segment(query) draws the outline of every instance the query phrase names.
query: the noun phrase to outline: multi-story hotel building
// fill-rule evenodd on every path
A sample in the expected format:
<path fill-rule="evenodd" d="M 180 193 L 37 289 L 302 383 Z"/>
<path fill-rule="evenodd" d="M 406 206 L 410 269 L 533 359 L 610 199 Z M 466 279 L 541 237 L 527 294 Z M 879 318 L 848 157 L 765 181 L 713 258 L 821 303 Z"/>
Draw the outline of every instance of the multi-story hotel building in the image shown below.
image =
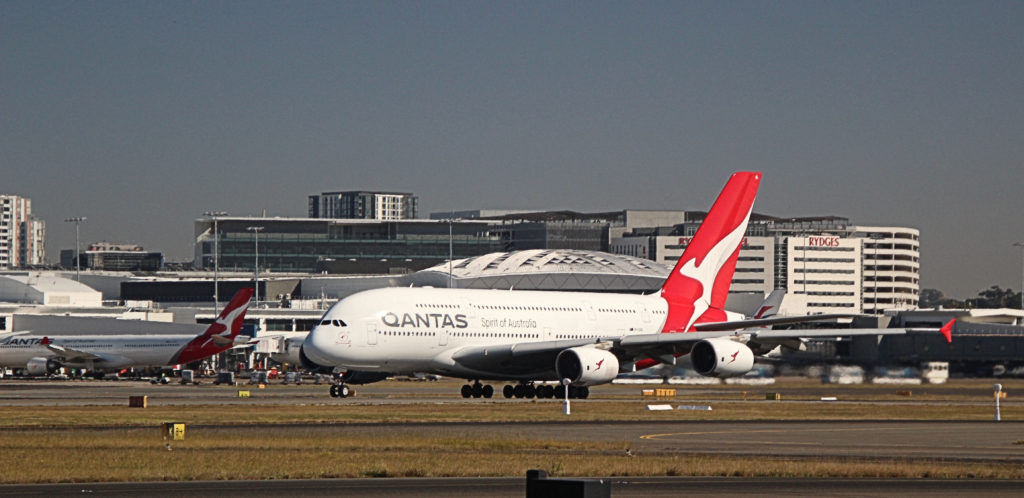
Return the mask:
<path fill-rule="evenodd" d="M 45 260 L 45 222 L 34 218 L 31 212 L 31 200 L 27 198 L 13 195 L 0 195 L 0 269 L 11 269 L 44 264 Z"/>

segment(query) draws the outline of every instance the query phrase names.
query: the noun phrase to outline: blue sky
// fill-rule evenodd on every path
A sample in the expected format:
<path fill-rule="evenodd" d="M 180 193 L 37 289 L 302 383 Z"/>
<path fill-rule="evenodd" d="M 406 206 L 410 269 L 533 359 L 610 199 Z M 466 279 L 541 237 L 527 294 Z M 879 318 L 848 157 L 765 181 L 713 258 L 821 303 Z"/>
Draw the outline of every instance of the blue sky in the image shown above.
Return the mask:
<path fill-rule="evenodd" d="M 0 192 L 32 197 L 36 214 L 47 221 L 49 253 L 73 246 L 74 230 L 61 219 L 87 215 L 82 241 L 134 242 L 178 260 L 192 259 L 192 220 L 211 209 L 236 214 L 305 215 L 307 195 L 327 190 L 372 189 L 411 191 L 420 196 L 422 212 L 477 208 L 612 209 L 706 209 L 732 170 L 760 170 L 766 174 L 755 209 L 774 216 L 843 215 L 860 224 L 912 226 L 922 231 L 922 284 L 965 298 L 992 284 L 1021 288 L 1021 252 L 1010 245 L 1024 238 L 1021 192 L 1024 175 L 1024 2 L 746 2 L 350 2 L 0 1 Z"/>

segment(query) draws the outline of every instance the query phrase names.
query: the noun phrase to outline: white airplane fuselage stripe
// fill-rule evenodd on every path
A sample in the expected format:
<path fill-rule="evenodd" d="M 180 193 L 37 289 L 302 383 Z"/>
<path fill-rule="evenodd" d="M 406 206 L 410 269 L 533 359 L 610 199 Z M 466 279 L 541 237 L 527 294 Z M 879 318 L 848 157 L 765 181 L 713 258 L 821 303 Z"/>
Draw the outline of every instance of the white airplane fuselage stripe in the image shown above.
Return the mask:
<path fill-rule="evenodd" d="M 341 320 L 347 326 L 317 325 L 306 341 L 316 338 L 315 351 L 331 354 L 330 358 L 310 358 L 353 370 L 391 372 L 432 372 L 471 375 L 481 373 L 459 367 L 451 358 L 456 352 L 467 347 L 659 333 L 667 315 L 667 303 L 658 295 L 610 294 L 563 292 L 396 288 L 389 288 L 363 292 L 342 300 L 325 313 L 323 321 Z"/>

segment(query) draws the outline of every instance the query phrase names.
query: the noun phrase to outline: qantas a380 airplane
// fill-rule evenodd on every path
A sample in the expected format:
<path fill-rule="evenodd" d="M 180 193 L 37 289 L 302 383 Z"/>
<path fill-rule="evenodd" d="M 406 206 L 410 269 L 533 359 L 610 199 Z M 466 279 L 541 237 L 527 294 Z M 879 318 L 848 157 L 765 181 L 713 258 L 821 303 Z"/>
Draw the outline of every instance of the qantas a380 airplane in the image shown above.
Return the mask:
<path fill-rule="evenodd" d="M 750 327 L 821 320 L 823 315 L 742 320 L 742 316 L 723 310 L 761 176 L 757 171 L 733 174 L 658 294 L 645 295 L 568 292 L 413 288 L 389 288 L 364 291 L 341 300 L 329 309 L 305 340 L 299 354 L 306 369 L 342 370 L 341 383 L 331 386 L 332 397 L 349 396 L 349 385 L 374 382 L 396 374 L 429 373 L 473 380 L 462 388 L 463 397 L 492 397 L 494 389 L 480 380 L 518 381 L 518 385 L 506 385 L 502 393 L 507 397 L 555 397 L 555 387 L 534 381 L 562 381 L 571 397 L 586 398 L 591 386 L 610 382 L 621 373 L 632 372 L 661 363 L 674 364 L 677 357 L 689 354 L 695 370 L 702 375 L 718 377 L 740 376 L 752 369 L 755 355 L 804 338 L 908 333 L 905 329 L 777 330 Z M 948 340 L 952 321 L 942 329 Z"/>
<path fill-rule="evenodd" d="M 250 338 L 239 335 L 253 290 L 247 288 L 238 291 L 212 324 L 201 335 L 159 335 L 155 334 L 121 335 L 95 335 L 37 336 L 15 333 L 0 339 L 0 365 L 13 368 L 23 368 L 30 375 L 47 375 L 59 366 L 92 370 L 116 370 L 132 367 L 155 367 L 190 363 L 204 359 L 238 345 L 247 343 Z"/>

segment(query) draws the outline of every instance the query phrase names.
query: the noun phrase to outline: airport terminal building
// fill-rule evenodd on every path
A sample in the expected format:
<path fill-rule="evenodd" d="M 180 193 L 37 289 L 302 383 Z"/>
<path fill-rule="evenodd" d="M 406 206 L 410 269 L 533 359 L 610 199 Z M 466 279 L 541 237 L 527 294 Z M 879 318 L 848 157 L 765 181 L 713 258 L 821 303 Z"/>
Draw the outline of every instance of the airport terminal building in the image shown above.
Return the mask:
<path fill-rule="evenodd" d="M 320 273 L 368 274 L 404 274 L 444 262 L 451 257 L 462 258 L 504 250 L 506 244 L 498 234 L 492 234 L 486 221 L 462 221 L 454 223 L 432 220 L 388 220 L 300 218 L 220 217 L 216 219 L 217 232 L 212 218 L 203 218 L 195 221 L 195 268 L 211 270 L 217 265 L 222 270 L 244 271 L 253 269 L 258 254 L 260 271 Z"/>

